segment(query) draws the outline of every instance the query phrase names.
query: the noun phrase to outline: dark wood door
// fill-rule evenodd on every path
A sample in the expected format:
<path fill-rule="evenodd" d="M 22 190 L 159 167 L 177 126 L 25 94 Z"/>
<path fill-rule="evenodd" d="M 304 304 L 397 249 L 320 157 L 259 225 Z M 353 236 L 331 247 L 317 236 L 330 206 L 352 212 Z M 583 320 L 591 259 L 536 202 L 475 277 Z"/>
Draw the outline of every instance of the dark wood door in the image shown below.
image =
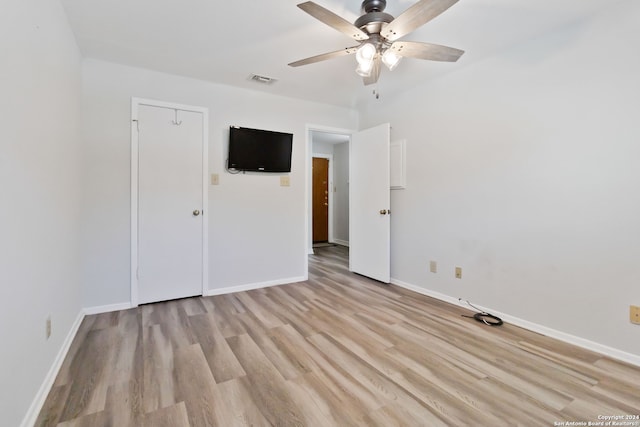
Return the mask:
<path fill-rule="evenodd" d="M 319 158 L 313 157 L 313 192 L 312 196 L 313 200 L 313 242 L 328 242 L 328 223 L 329 201 L 329 160 L 324 158 Z"/>

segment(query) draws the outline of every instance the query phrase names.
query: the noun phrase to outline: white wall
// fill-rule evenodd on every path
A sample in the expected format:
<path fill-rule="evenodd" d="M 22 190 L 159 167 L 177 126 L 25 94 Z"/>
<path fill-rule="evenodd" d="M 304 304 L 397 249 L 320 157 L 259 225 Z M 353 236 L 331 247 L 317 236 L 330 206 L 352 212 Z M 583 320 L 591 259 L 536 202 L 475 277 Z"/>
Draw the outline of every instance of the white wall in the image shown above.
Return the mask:
<path fill-rule="evenodd" d="M 453 297 L 461 297 L 512 316 L 640 356 L 639 327 L 629 323 L 629 304 L 640 305 L 640 120 L 640 34 L 638 2 L 625 1 L 602 13 L 477 64 L 470 65 L 391 100 L 381 99 L 361 115 L 362 128 L 390 120 L 394 139 L 407 139 L 408 188 L 392 195 L 392 276 L 398 280 Z M 428 273 L 429 259 L 439 262 L 438 274 Z M 454 266 L 462 266 L 463 280 L 454 279 Z"/>
<path fill-rule="evenodd" d="M 349 189 L 348 185 L 349 171 L 349 143 L 342 143 L 334 145 L 334 185 L 335 189 L 334 198 L 334 239 L 342 244 L 348 244 L 349 240 Z"/>
<path fill-rule="evenodd" d="M 83 87 L 84 137 L 86 144 L 86 170 L 83 178 L 87 187 L 86 201 L 87 211 L 83 216 L 84 236 L 84 280 L 87 285 L 84 300 L 85 306 L 99 306 L 130 301 L 129 261 L 130 175 L 130 100 L 132 96 L 208 107 L 210 119 L 209 164 L 210 173 L 220 173 L 220 186 L 209 186 L 209 289 L 216 289 L 306 276 L 306 238 L 305 219 L 307 214 L 306 195 L 306 125 L 310 123 L 343 128 L 356 128 L 357 113 L 346 109 L 281 97 L 89 59 L 83 62 Z M 290 187 L 280 187 L 278 174 L 251 173 L 232 175 L 225 172 L 224 163 L 227 154 L 228 125 L 234 125 L 294 133 L 294 141 Z"/>
<path fill-rule="evenodd" d="M 316 141 L 312 141 L 312 154 L 318 154 L 333 155 L 334 147 L 334 145 L 330 143 L 325 143 Z"/>
<path fill-rule="evenodd" d="M 0 50 L 3 56 L 0 71 L 0 186 L 0 340 L 2 344 L 0 371 L 0 424 L 8 426 L 19 426 L 81 310 L 80 296 L 78 239 L 79 229 L 81 147 L 79 143 L 80 69 L 79 52 L 59 1 L 43 0 L 4 0 L 0 17 Z M 45 340 L 45 320 L 50 314 L 52 321 L 52 336 Z"/>

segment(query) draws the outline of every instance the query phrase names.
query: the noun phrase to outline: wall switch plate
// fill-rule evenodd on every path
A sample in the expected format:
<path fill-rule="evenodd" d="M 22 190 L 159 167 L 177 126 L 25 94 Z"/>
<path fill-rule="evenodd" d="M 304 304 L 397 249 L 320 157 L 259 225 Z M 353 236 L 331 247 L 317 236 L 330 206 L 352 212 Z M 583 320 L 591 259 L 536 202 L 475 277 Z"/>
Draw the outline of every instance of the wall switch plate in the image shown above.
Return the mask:
<path fill-rule="evenodd" d="M 631 323 L 638 324 L 640 324 L 640 306 L 635 306 L 631 305 L 630 308 L 630 319 Z"/>
<path fill-rule="evenodd" d="M 219 174 L 215 173 L 213 174 L 211 174 L 211 185 L 219 185 Z"/>
<path fill-rule="evenodd" d="M 462 278 L 462 271 L 461 267 L 455 267 L 455 278 L 460 279 Z"/>
<path fill-rule="evenodd" d="M 437 262 L 435 261 L 430 261 L 429 265 L 429 269 L 431 273 L 437 273 Z"/>
<path fill-rule="evenodd" d="M 281 176 L 280 179 L 280 186 L 287 187 L 291 186 L 290 185 L 290 177 L 288 176 Z"/>

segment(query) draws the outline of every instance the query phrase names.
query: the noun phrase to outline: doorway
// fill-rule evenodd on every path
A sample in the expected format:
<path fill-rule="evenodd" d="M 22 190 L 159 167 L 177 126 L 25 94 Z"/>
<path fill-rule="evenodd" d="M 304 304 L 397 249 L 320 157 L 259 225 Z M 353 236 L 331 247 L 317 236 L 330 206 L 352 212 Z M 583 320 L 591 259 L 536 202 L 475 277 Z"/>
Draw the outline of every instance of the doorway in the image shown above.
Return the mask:
<path fill-rule="evenodd" d="M 334 245 L 349 246 L 349 171 L 350 131 L 310 129 L 309 134 L 309 152 L 310 182 L 309 189 L 310 193 L 309 216 L 309 254 L 314 253 L 313 246 Z M 327 230 L 325 235 L 324 229 L 325 224 Z M 327 178 L 323 178 L 325 174 L 325 168 Z"/>
<path fill-rule="evenodd" d="M 312 173 L 313 157 L 319 157 L 320 151 L 325 150 L 327 154 L 334 155 L 335 170 L 333 174 L 334 182 L 329 177 L 329 196 L 335 195 L 334 209 L 329 209 L 329 216 L 340 204 L 336 183 L 338 182 L 338 147 L 342 146 L 346 155 L 346 170 L 343 183 L 346 190 L 346 202 L 342 207 L 346 213 L 344 222 L 329 219 L 329 244 L 340 244 L 349 248 L 349 270 L 385 283 L 390 282 L 390 156 L 390 125 L 387 123 L 360 131 L 342 131 L 313 126 L 307 126 L 307 192 L 308 220 L 307 224 L 308 240 L 307 254 L 314 254 L 313 242 Z M 326 138 L 343 138 L 340 144 L 328 144 Z M 340 230 L 339 223 L 347 226 Z M 337 231 L 332 236 L 332 227 Z M 308 259 L 304 260 L 308 267 Z"/>
<path fill-rule="evenodd" d="M 203 294 L 207 281 L 207 194 L 206 190 L 208 109 L 134 98 L 132 102 L 132 144 L 131 261 L 131 301 L 133 306 L 143 303 L 155 302 Z"/>

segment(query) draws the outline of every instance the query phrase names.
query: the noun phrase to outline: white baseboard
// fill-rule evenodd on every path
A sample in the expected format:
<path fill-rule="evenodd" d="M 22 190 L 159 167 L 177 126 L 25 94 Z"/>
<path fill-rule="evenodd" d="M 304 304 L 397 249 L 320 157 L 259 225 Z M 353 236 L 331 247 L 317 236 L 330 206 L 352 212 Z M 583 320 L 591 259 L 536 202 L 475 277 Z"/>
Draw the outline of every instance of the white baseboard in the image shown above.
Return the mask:
<path fill-rule="evenodd" d="M 20 426 L 23 427 L 33 427 L 40 412 L 51 389 L 70 348 L 72 342 L 84 318 L 85 314 L 83 310 L 81 310 L 72 325 L 58 353 L 43 382 L 27 412 Z"/>
<path fill-rule="evenodd" d="M 132 308 L 130 301 L 125 303 L 121 303 L 108 305 L 100 306 L 89 307 L 84 309 L 84 315 L 91 315 L 111 312 L 116 311 L 124 310 Z"/>
<path fill-rule="evenodd" d="M 458 298 L 456 298 L 443 294 L 420 287 L 419 286 L 407 283 L 391 277 L 391 284 L 428 296 L 432 297 L 439 300 L 456 305 L 460 305 Z"/>
<path fill-rule="evenodd" d="M 531 331 L 592 351 L 599 353 L 604 355 L 636 366 L 640 366 L 640 356 L 611 347 L 560 331 L 519 318 L 485 307 L 475 305 L 481 310 L 488 312 L 499 317 L 504 321 Z M 392 278 L 391 283 L 400 287 L 449 303 L 467 308 L 456 298 L 433 291 Z"/>
<path fill-rule="evenodd" d="M 220 295 L 251 290 L 287 284 L 291 283 L 302 282 L 307 280 L 307 278 L 303 276 L 295 277 L 263 282 L 234 286 L 230 287 L 210 289 L 206 291 L 205 296 L 209 296 Z"/>
<path fill-rule="evenodd" d="M 331 242 L 341 246 L 349 247 L 349 242 L 345 240 L 339 239 L 335 239 Z"/>

